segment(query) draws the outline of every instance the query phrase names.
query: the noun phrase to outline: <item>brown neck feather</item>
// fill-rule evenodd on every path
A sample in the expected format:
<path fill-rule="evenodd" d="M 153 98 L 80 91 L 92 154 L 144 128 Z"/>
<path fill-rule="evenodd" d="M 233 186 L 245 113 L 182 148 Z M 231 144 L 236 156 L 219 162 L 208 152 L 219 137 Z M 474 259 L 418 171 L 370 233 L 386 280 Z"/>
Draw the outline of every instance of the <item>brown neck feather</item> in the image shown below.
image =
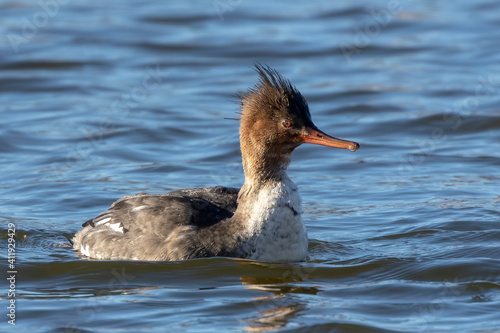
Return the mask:
<path fill-rule="evenodd" d="M 286 171 L 291 159 L 290 152 L 283 152 L 277 149 L 281 147 L 274 147 L 259 136 L 252 136 L 250 132 L 246 130 L 243 122 L 240 131 L 240 144 L 242 156 L 244 173 L 245 173 L 245 185 L 258 188 L 260 184 L 264 184 L 268 182 L 274 182 L 282 180 L 283 175 L 286 175 Z"/>

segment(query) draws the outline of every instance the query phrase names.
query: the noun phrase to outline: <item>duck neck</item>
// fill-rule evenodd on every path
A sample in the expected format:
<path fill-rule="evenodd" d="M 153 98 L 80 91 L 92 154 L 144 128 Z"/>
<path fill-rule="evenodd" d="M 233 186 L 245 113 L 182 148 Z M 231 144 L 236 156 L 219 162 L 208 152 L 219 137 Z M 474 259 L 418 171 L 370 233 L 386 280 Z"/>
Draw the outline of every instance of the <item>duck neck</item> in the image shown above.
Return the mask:
<path fill-rule="evenodd" d="M 215 224 L 212 228 L 225 229 L 220 233 L 229 236 L 224 242 L 229 249 L 229 255 L 248 259 L 270 261 L 298 261 L 303 260 L 307 252 L 307 234 L 301 218 L 302 209 L 297 187 L 288 177 L 286 171 L 290 161 L 290 153 L 284 154 L 273 154 L 259 148 L 258 142 L 252 142 L 243 135 L 240 140 L 245 178 L 245 182 L 238 195 L 238 205 L 234 216 L 223 223 Z"/>
<path fill-rule="evenodd" d="M 290 156 L 278 155 L 271 153 L 264 153 L 260 154 L 244 154 L 242 158 L 243 160 L 243 166 L 245 177 L 245 185 L 256 189 L 265 184 L 280 182 L 287 178 L 286 170 L 290 162 Z"/>
<path fill-rule="evenodd" d="M 298 261 L 303 260 L 307 252 L 307 234 L 301 218 L 302 211 L 300 198 L 297 187 L 285 172 L 290 161 L 290 154 L 272 156 L 252 153 L 247 155 L 243 149 L 243 163 L 245 175 L 245 182 L 238 195 L 238 206 L 234 216 L 231 220 L 231 224 L 237 227 L 232 235 L 237 235 L 241 242 L 237 247 L 245 258 L 257 260 L 271 261 L 275 260 L 282 261 Z"/>
<path fill-rule="evenodd" d="M 245 182 L 240 192 L 238 200 L 238 208 L 247 211 L 252 210 L 260 193 L 271 188 L 282 187 L 295 186 L 288 177 L 286 172 L 291 160 L 291 153 L 283 153 L 275 152 L 259 142 L 253 142 L 245 133 L 241 133 L 240 138 L 242 158 L 242 162 L 245 176 Z"/>

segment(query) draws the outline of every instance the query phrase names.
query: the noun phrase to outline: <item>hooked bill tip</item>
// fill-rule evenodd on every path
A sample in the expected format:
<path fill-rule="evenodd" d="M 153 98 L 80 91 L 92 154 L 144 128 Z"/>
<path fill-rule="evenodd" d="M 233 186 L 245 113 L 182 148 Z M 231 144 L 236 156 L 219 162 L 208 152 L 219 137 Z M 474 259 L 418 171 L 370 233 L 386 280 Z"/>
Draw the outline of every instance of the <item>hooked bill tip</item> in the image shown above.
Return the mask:
<path fill-rule="evenodd" d="M 358 143 L 354 142 L 352 142 L 348 149 L 353 152 L 355 152 L 358 148 L 359 150 L 360 145 Z"/>

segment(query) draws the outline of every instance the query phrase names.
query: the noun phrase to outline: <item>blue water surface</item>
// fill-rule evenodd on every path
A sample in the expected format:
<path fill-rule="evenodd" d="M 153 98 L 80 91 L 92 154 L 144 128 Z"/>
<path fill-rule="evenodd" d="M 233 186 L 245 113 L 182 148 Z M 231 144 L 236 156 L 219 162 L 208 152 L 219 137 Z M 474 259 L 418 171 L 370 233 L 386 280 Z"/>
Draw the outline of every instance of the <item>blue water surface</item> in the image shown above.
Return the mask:
<path fill-rule="evenodd" d="M 305 2 L 224 0 L 204 1 L 20 1 L 0 1 L 0 118 L 0 183 L 1 255 L 6 278 L 15 275 L 15 297 L 7 280 L 2 285 L 2 331 L 29 332 L 276 332 L 500 332 L 500 43 L 500 4 L 496 1 L 309 1 Z M 294 152 L 289 174 L 300 190 L 310 242 L 308 261 L 290 264 L 258 262 L 226 258 L 210 258 L 167 263 L 81 260 L 66 241 L 87 221 L 122 196 L 139 192 L 162 193 L 181 188 L 221 185 L 239 187 L 243 182 L 237 121 L 239 106 L 235 95 L 258 82 L 252 67 L 255 62 L 267 63 L 292 81 L 308 100 L 315 125 L 332 135 L 361 143 L 356 153 L 305 144 Z M 15 257 L 8 252 L 10 237 L 15 241 Z M 15 321 L 9 317 L 11 300 L 15 300 Z"/>

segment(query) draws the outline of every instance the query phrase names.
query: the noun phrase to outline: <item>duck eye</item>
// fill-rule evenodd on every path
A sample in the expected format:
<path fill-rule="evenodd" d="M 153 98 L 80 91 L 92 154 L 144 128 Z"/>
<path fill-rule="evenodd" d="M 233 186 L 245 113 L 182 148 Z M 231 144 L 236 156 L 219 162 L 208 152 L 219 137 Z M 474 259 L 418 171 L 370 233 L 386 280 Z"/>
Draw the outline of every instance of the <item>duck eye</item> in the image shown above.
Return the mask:
<path fill-rule="evenodd" d="M 282 125 L 286 128 L 288 128 L 292 126 L 292 122 L 289 120 L 284 120 L 282 123 Z"/>

